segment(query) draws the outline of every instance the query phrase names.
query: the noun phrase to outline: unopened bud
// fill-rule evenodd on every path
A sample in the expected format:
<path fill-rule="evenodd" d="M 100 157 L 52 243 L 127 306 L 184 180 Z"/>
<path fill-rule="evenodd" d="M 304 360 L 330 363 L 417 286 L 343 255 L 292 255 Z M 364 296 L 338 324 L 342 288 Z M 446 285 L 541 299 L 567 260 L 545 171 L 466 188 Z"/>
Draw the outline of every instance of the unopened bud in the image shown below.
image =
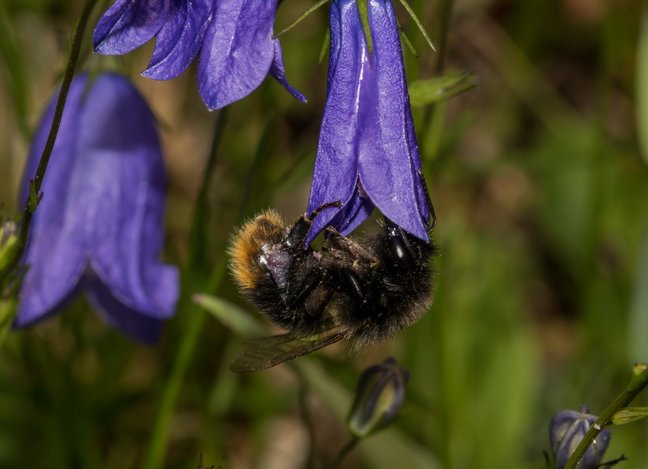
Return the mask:
<path fill-rule="evenodd" d="M 356 438 L 362 438 L 388 425 L 396 416 L 404 400 L 405 385 L 409 377 L 409 373 L 398 365 L 395 359 L 389 357 L 382 363 L 367 368 L 361 375 L 357 386 L 354 401 L 347 422 L 350 431 Z"/>
<path fill-rule="evenodd" d="M 18 245 L 17 227 L 15 222 L 11 221 L 0 222 L 0 271 L 2 271 L 12 260 Z"/>
<path fill-rule="evenodd" d="M 583 406 L 580 411 L 563 410 L 554 415 L 550 424 L 550 439 L 557 469 L 562 469 L 591 426 L 595 424 L 598 417 L 589 413 L 588 406 Z M 583 469 L 594 469 L 599 465 L 609 444 L 610 436 L 610 430 L 603 429 L 585 452 L 578 466 Z"/>

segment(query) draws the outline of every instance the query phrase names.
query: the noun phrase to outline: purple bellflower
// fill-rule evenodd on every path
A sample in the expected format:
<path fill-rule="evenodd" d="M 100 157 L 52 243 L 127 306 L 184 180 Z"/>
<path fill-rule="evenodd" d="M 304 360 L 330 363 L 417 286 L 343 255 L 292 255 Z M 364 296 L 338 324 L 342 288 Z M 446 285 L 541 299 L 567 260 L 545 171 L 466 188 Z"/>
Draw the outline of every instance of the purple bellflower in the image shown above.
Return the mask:
<path fill-rule="evenodd" d="M 331 45 L 328 78 L 328 95 L 322 123 L 308 210 L 311 211 L 327 203 L 342 202 L 342 206 L 325 208 L 313 222 L 307 242 L 311 242 L 323 228 L 329 224 L 345 235 L 351 232 L 377 208 L 386 217 L 419 239 L 428 240 L 427 228 L 431 217 L 431 207 L 422 175 L 420 158 L 414 130 L 396 17 L 390 0 L 368 0 L 368 22 L 371 33 L 371 50 L 355 0 L 333 0 L 330 12 Z"/>
<path fill-rule="evenodd" d="M 273 39 L 273 27 L 277 6 L 277 0 L 116 0 L 100 19 L 94 31 L 95 51 L 102 54 L 113 55 L 125 54 L 139 47 L 155 36 L 156 44 L 150 63 L 142 75 L 149 78 L 163 80 L 174 78 L 183 72 L 199 54 L 198 77 L 199 90 L 203 100 L 210 110 L 219 109 L 246 96 L 258 87 L 269 73 L 297 99 L 305 103 L 305 97 L 289 85 L 286 79 L 279 39 Z"/>
<path fill-rule="evenodd" d="M 159 263 L 158 259 L 163 243 L 163 218 L 166 177 L 154 117 L 142 97 L 128 80 L 116 74 L 102 74 L 92 81 L 85 75 L 75 78 L 70 89 L 59 133 L 42 186 L 44 196 L 34 216 L 29 242 L 23 259 L 28 268 L 19 296 L 20 303 L 15 321 L 15 327 L 28 326 L 58 311 L 78 292 L 85 290 L 92 305 L 111 325 L 144 342 L 154 342 L 160 334 L 162 320 L 173 316 L 179 288 L 177 268 Z M 26 167 L 21 196 L 24 205 L 30 180 L 36 169 L 54 114 L 54 100 L 43 117 L 35 137 Z"/>

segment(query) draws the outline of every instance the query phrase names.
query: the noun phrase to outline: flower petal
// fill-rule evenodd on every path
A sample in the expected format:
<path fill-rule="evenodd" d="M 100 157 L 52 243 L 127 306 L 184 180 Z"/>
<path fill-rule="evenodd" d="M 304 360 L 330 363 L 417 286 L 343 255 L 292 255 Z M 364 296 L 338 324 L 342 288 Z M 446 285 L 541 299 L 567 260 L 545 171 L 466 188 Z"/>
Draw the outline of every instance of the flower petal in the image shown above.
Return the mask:
<path fill-rule="evenodd" d="M 116 299 L 106 287 L 97 279 L 93 279 L 86 282 L 88 300 L 109 325 L 119 329 L 135 339 L 148 344 L 153 344 L 158 341 L 161 331 L 162 324 L 161 320 L 142 314 L 124 305 L 124 303 Z"/>
<path fill-rule="evenodd" d="M 162 80 L 174 78 L 182 73 L 189 65 L 197 54 L 201 46 L 206 30 L 212 20 L 213 0 L 173 0 L 165 23 L 156 35 L 156 46 L 149 65 L 142 75 L 149 78 Z"/>
<path fill-rule="evenodd" d="M 339 201 L 346 205 L 354 193 L 358 179 L 357 154 L 359 120 L 360 92 L 367 65 L 368 51 L 362 28 L 356 27 L 359 20 L 355 0 L 332 2 L 330 27 L 331 33 L 331 47 L 328 78 L 328 95 L 321 127 L 313 179 L 309 201 L 308 211 L 312 211 L 326 203 Z M 317 235 L 342 209 L 327 208 L 313 222 L 307 241 L 309 244 Z M 359 224 L 365 212 L 359 212 L 354 224 Z"/>
<path fill-rule="evenodd" d="M 347 235 L 353 231 L 365 220 L 370 216 L 375 207 L 365 192 L 360 183 L 358 183 L 358 186 L 349 202 L 342 207 L 335 217 L 331 220 L 330 224 L 336 227 L 342 234 Z"/>
<path fill-rule="evenodd" d="M 75 191 L 75 195 L 84 201 L 88 207 L 85 228 L 91 266 L 113 297 L 127 308 L 158 319 L 173 316 L 178 294 L 178 274 L 176 268 L 162 265 L 157 260 L 163 244 L 163 223 L 165 176 L 160 146 L 152 114 L 143 99 L 129 81 L 117 74 L 106 74 L 98 77 L 89 93 L 82 117 L 83 131 L 79 136 L 79 153 L 84 156 L 84 180 Z"/>
<path fill-rule="evenodd" d="M 102 54 L 111 55 L 119 55 L 127 53 L 139 47 L 151 39 L 161 28 L 165 20 L 170 4 L 170 0 L 117 0 L 105 13 L 98 22 L 93 36 L 95 51 Z"/>
<path fill-rule="evenodd" d="M 73 209 L 80 202 L 70 195 L 70 187 L 75 177 L 77 152 L 76 139 L 81 117 L 84 94 L 88 80 L 85 74 L 72 81 L 58 135 L 42 187 L 43 198 L 33 220 L 30 237 L 24 257 L 24 263 L 29 267 L 19 294 L 20 302 L 15 322 L 18 327 L 26 326 L 52 313 L 72 296 L 86 265 L 82 226 L 84 213 Z M 57 95 L 51 102 L 40 123 L 33 142 L 23 178 L 21 202 L 24 206 L 29 189 L 29 181 L 34 175 L 49 132 L 54 113 Z"/>
<path fill-rule="evenodd" d="M 307 100 L 306 97 L 300 92 L 289 84 L 287 80 L 283 62 L 281 45 L 279 39 L 274 39 L 274 57 L 269 72 L 270 75 L 274 78 L 296 99 L 306 104 Z"/>
<path fill-rule="evenodd" d="M 204 102 L 210 110 L 219 109 L 246 96 L 259 86 L 268 73 L 275 55 L 275 46 L 272 37 L 272 29 L 276 11 L 276 0 L 219 0 L 215 6 L 214 17 L 206 35 L 200 57 L 198 72 L 199 90 Z"/>
<path fill-rule="evenodd" d="M 413 135 L 413 126 L 403 63 L 398 27 L 391 0 L 369 0 L 369 23 L 372 31 L 373 53 L 370 58 L 366 78 L 363 82 L 361 91 L 360 122 L 358 141 L 360 179 L 367 193 L 378 209 L 389 219 L 419 239 L 428 240 L 427 225 L 428 216 L 423 219 L 420 197 L 422 180 L 416 171 L 420 166 L 420 159 Z M 356 28 L 362 28 L 358 14 Z"/>

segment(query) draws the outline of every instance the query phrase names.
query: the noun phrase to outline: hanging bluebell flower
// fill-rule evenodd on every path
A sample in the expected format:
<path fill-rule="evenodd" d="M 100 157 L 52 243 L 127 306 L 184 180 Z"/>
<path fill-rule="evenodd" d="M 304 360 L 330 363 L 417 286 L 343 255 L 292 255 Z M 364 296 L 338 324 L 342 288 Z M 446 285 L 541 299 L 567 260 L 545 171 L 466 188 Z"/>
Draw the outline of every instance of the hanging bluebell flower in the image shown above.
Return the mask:
<path fill-rule="evenodd" d="M 185 70 L 199 54 L 198 77 L 199 91 L 207 107 L 212 110 L 221 108 L 246 96 L 258 87 L 268 74 L 274 77 L 298 100 L 305 101 L 305 97 L 287 83 L 283 64 L 281 47 L 278 39 L 273 39 L 273 26 L 278 0 L 116 0 L 99 21 L 94 32 L 95 52 L 110 55 L 125 54 L 141 46 L 155 36 L 157 42 L 148 68 L 141 74 L 150 78 L 164 80 L 174 78 Z"/>
<path fill-rule="evenodd" d="M 151 342 L 158 338 L 162 320 L 173 316 L 179 288 L 177 268 L 160 264 L 158 259 L 163 243 L 163 219 L 166 178 L 158 136 L 153 116 L 144 100 L 128 80 L 116 74 L 103 74 L 91 83 L 85 74 L 73 80 L 58 136 L 42 186 L 43 198 L 34 217 L 30 237 L 23 260 L 28 268 L 19 296 L 20 303 L 15 322 L 16 327 L 28 326 L 58 311 L 79 291 L 84 290 L 97 311 L 112 325 L 140 340 Z M 35 137 L 27 164 L 22 189 L 22 204 L 26 200 L 30 177 L 34 174 L 53 118 L 54 100 L 45 113 Z"/>
<path fill-rule="evenodd" d="M 308 211 L 331 202 L 342 202 L 341 207 L 329 207 L 315 219 L 309 237 L 309 243 L 327 225 L 332 225 L 344 234 L 350 233 L 376 208 L 386 217 L 413 235 L 423 240 L 428 240 L 427 230 L 432 210 L 428 201 L 414 129 L 402 56 L 397 20 L 390 0 L 368 0 L 368 23 L 371 34 L 371 49 L 367 39 L 355 0 L 334 0 L 331 6 L 330 19 L 331 42 L 328 78 L 328 96 L 322 124 Z"/>
<path fill-rule="evenodd" d="M 565 466 L 570 457 L 591 426 L 597 421 L 598 417 L 589 413 L 589 409 L 585 404 L 579 411 L 567 410 L 562 410 L 553 416 L 549 427 L 551 446 L 555 461 L 555 468 L 561 469 Z M 611 436 L 609 429 L 603 429 L 586 451 L 578 465 L 579 468 L 592 469 L 599 467 L 609 444 Z"/>
<path fill-rule="evenodd" d="M 369 367 L 362 372 L 356 388 L 354 400 L 347 421 L 347 425 L 351 433 L 358 438 L 362 438 L 389 425 L 397 415 L 404 401 L 405 386 L 409 378 L 409 372 L 400 366 L 394 358 L 389 357 L 382 363 Z"/>

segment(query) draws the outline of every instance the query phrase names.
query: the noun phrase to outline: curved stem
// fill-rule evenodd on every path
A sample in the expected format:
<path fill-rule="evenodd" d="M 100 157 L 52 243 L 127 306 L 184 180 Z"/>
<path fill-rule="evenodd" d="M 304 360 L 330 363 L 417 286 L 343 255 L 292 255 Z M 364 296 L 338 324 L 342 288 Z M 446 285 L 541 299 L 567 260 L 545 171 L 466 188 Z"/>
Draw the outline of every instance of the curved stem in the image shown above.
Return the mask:
<path fill-rule="evenodd" d="M 84 33 L 90 16 L 97 0 L 88 0 L 83 9 L 75 30 L 70 54 L 55 109 L 50 131 L 35 174 L 30 183 L 30 194 L 24 208 L 19 237 L 19 246 L 9 263 L 0 273 L 0 284 L 1 286 L 12 271 L 17 267 L 25 248 L 32 219 L 42 195 L 40 191 L 60 126 L 67 97 L 77 66 L 82 46 Z"/>
<path fill-rule="evenodd" d="M 569 459 L 564 467 L 566 469 L 575 469 L 578 463 L 585 453 L 587 449 L 603 429 L 611 424 L 614 414 L 628 405 L 648 384 L 648 364 L 636 364 L 633 370 L 633 375 L 625 389 L 605 410 L 594 424 L 588 430 Z"/>
<path fill-rule="evenodd" d="M 351 440 L 343 447 L 340 450 L 331 466 L 333 468 L 338 468 L 349 453 L 356 447 L 360 440 L 357 437 L 353 436 Z"/>

